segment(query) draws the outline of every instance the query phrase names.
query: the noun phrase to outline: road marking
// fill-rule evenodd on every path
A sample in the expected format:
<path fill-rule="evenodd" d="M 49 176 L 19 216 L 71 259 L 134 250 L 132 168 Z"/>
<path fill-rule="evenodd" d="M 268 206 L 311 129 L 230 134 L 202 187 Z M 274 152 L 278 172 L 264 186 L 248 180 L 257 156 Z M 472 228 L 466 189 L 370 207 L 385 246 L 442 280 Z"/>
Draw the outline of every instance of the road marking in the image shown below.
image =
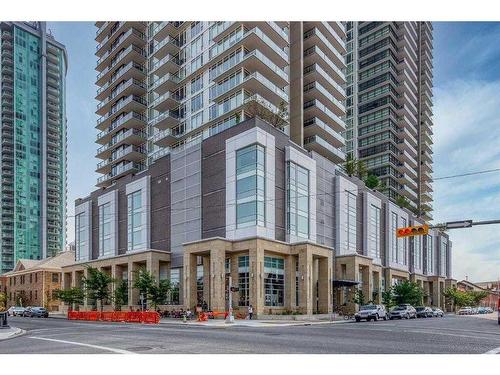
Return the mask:
<path fill-rule="evenodd" d="M 129 351 L 120 349 L 101 346 L 83 343 L 55 339 L 40 337 L 33 336 L 28 338 L 48 341 L 57 342 L 61 343 L 88 347 L 96 349 L 104 350 L 113 352 L 119 354 L 136 354 L 133 352 Z"/>
<path fill-rule="evenodd" d="M 500 354 L 500 347 L 498 347 L 496 348 L 484 353 L 485 354 Z"/>

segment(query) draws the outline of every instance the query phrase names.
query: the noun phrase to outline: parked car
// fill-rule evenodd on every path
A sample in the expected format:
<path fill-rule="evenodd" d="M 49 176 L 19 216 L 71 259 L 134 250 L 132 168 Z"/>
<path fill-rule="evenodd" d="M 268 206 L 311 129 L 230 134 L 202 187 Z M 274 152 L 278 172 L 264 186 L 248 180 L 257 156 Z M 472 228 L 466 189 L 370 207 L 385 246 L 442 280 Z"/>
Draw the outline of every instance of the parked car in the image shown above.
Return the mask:
<path fill-rule="evenodd" d="M 432 308 L 434 318 L 435 317 L 444 317 L 444 313 L 441 309 L 437 308 Z"/>
<path fill-rule="evenodd" d="M 419 318 L 423 318 L 432 317 L 434 316 L 432 309 L 428 307 L 423 306 L 419 306 L 415 308 L 417 317 Z"/>
<path fill-rule="evenodd" d="M 490 307 L 486 307 L 485 309 L 487 314 L 493 313 L 495 311 Z"/>
<path fill-rule="evenodd" d="M 359 311 L 355 315 L 355 320 L 358 322 L 365 318 L 368 321 L 373 320 L 377 321 L 378 319 L 382 319 L 387 320 L 387 313 L 385 307 L 382 305 L 375 305 L 371 304 L 369 305 L 365 305 L 361 306 Z"/>
<path fill-rule="evenodd" d="M 400 305 L 392 309 L 389 315 L 389 319 L 397 319 L 395 318 L 401 319 L 405 318 L 408 319 L 412 318 L 416 318 L 416 310 L 410 305 Z"/>
<path fill-rule="evenodd" d="M 18 306 L 12 306 L 7 310 L 10 317 L 11 316 L 23 316 L 24 312 L 26 309 L 26 308 Z"/>
<path fill-rule="evenodd" d="M 45 308 L 41 307 L 30 307 L 24 312 L 24 316 L 31 317 L 35 317 L 42 318 L 40 317 L 47 318 L 48 318 L 49 315 L 47 310 Z"/>
<path fill-rule="evenodd" d="M 458 310 L 458 315 L 471 315 L 472 313 L 472 311 L 471 307 L 463 307 Z"/>
<path fill-rule="evenodd" d="M 478 314 L 487 314 L 487 311 L 485 307 L 479 307 L 478 310 Z"/>

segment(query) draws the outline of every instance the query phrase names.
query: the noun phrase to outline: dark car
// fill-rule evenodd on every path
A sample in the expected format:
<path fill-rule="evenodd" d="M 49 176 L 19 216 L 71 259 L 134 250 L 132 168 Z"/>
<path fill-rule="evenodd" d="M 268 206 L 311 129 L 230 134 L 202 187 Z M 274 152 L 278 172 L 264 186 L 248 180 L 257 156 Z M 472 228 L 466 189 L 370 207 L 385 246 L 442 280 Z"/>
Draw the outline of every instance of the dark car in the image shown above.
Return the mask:
<path fill-rule="evenodd" d="M 28 308 L 23 315 L 29 317 L 48 318 L 49 314 L 48 312 L 45 308 L 41 307 L 32 307 L 30 308 Z"/>

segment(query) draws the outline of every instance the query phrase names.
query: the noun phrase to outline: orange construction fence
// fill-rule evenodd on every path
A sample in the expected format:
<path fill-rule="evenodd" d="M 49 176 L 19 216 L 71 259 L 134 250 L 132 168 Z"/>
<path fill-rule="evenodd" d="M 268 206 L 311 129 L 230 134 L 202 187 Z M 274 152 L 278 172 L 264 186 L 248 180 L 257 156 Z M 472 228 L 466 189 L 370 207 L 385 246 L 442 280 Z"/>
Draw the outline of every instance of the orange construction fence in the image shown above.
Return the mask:
<path fill-rule="evenodd" d="M 160 319 L 160 315 L 156 312 L 129 312 L 113 311 L 109 312 L 87 311 L 68 311 L 68 319 L 71 320 L 98 321 L 123 322 L 143 323 L 158 324 Z"/>

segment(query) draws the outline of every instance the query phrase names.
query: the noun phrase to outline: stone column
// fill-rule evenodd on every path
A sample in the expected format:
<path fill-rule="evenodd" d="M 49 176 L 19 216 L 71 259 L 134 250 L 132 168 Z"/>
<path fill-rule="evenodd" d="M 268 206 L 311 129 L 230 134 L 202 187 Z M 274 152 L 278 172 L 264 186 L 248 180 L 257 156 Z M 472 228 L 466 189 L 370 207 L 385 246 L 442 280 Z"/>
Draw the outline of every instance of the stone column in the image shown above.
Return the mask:
<path fill-rule="evenodd" d="M 373 280 L 372 279 L 372 268 L 369 266 L 363 266 L 362 270 L 363 280 L 362 290 L 364 297 L 364 302 L 366 303 L 372 299 L 373 286 L 372 285 Z"/>
<path fill-rule="evenodd" d="M 230 254 L 226 254 L 226 258 L 229 255 L 230 259 L 230 274 L 232 278 L 232 285 L 236 287 L 240 286 L 239 285 L 238 272 L 238 256 L 234 255 L 230 253 Z M 239 307 L 239 300 L 240 292 L 236 292 L 232 293 L 232 297 L 233 305 L 234 310 L 241 310 L 246 313 L 246 307 Z"/>
<path fill-rule="evenodd" d="M 296 295 L 295 290 L 295 278 L 296 280 L 295 273 L 296 275 L 295 265 L 296 263 L 294 255 L 287 255 L 285 258 L 285 292 L 284 305 L 286 309 L 291 310 L 296 309 L 296 303 L 295 299 Z"/>
<path fill-rule="evenodd" d="M 203 272 L 203 300 L 206 301 L 209 306 L 211 306 L 210 301 L 210 257 L 204 256 L 203 258 L 202 256 Z M 197 303 L 197 298 L 195 298 L 195 299 L 192 304 L 194 304 L 193 305 Z"/>
<path fill-rule="evenodd" d="M 258 315 L 268 313 L 265 311 L 264 288 L 264 252 L 263 248 L 259 248 L 259 240 L 256 241 L 256 248 L 249 249 L 250 277 L 249 294 L 249 302 L 253 308 L 254 313 L 258 318 Z"/>
<path fill-rule="evenodd" d="M 303 314 L 312 315 L 313 311 L 313 262 L 312 251 L 307 245 L 299 249 L 299 308 Z"/>
<path fill-rule="evenodd" d="M 225 299 L 225 271 L 224 267 L 225 257 L 225 249 L 223 244 L 216 244 L 219 246 L 214 246 L 210 251 L 210 275 L 211 281 L 210 286 L 211 308 L 215 311 L 225 311 L 226 306 Z"/>
<path fill-rule="evenodd" d="M 184 254 L 183 281 L 183 300 L 184 308 L 192 307 L 196 302 L 196 267 L 197 269 L 196 255 L 186 252 Z"/>
<path fill-rule="evenodd" d="M 132 261 L 128 261 L 128 275 L 129 291 L 128 302 L 129 306 L 134 306 L 138 305 L 139 299 L 139 291 L 135 288 L 133 287 L 136 277 L 137 270 L 139 269 L 138 264 Z"/>
<path fill-rule="evenodd" d="M 319 259 L 318 285 L 319 297 L 319 312 L 324 314 L 332 312 L 332 269 L 332 257 L 331 256 L 327 257 L 323 257 Z"/>

